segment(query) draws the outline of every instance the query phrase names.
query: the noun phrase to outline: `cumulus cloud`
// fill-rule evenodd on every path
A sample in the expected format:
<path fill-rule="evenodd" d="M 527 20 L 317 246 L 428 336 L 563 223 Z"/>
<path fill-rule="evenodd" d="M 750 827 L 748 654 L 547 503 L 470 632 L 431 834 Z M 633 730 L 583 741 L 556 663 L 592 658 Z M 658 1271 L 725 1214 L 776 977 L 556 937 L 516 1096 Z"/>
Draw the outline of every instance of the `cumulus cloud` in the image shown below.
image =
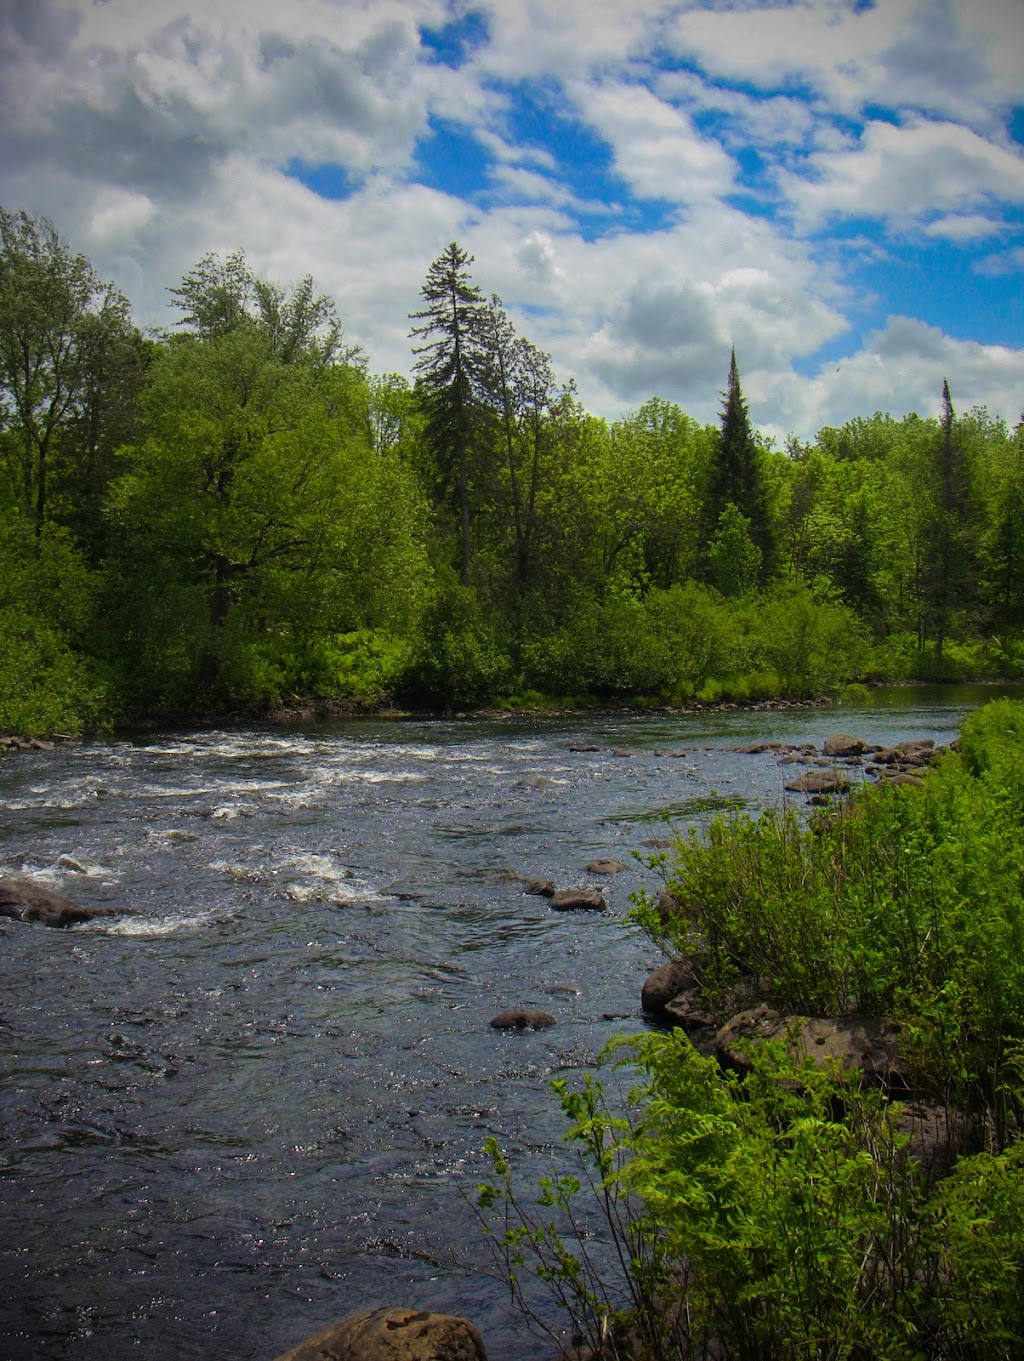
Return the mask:
<path fill-rule="evenodd" d="M 811 88 L 819 102 L 847 114 L 857 114 L 873 104 L 893 104 L 935 116 L 951 116 L 989 128 L 998 115 L 1019 101 L 1019 63 L 1024 44 L 1024 8 L 1012 0 L 891 0 L 865 8 L 847 0 L 768 0 L 725 7 L 686 6 L 668 29 L 668 40 L 680 55 L 697 60 L 708 73 L 774 90 L 797 82 Z"/>
<path fill-rule="evenodd" d="M 614 168 L 638 196 L 685 203 L 730 191 L 734 169 L 730 158 L 716 142 L 697 134 L 688 115 L 660 99 L 643 85 L 613 82 L 597 85 L 576 82 L 571 87 L 575 102 L 589 123 L 600 131 L 613 150 Z"/>
<path fill-rule="evenodd" d="M 192 193 L 223 157 L 245 150 L 256 159 L 282 160 L 292 156 L 335 162 L 362 172 L 406 163 L 426 122 L 430 72 L 421 73 L 416 26 L 383 12 L 373 29 L 365 25 L 297 36 L 290 26 L 253 27 L 250 16 L 236 27 L 208 20 L 204 10 L 167 20 L 167 8 L 142 7 L 164 21 L 140 32 L 138 22 L 119 27 L 131 9 L 121 0 L 112 0 L 102 8 L 104 23 L 67 25 L 65 12 L 43 6 L 50 23 L 18 28 L 8 47 L 10 61 L 0 101 L 4 124 L 3 146 L 8 164 L 27 164 L 53 157 L 73 166 L 77 174 L 159 192 Z"/>
<path fill-rule="evenodd" d="M 613 417 L 656 392 L 713 421 L 732 343 L 736 346 L 754 420 L 801 432 L 880 406 L 898 411 L 935 393 L 935 367 L 963 375 L 963 395 L 1015 416 L 1022 382 L 1020 351 L 955 340 L 910 318 L 883 323 L 862 343 L 851 326 L 878 306 L 843 284 L 844 254 L 824 234 L 834 215 L 871 217 L 912 229 L 887 236 L 892 277 L 905 244 L 994 245 L 973 283 L 1023 268 L 1014 207 L 1024 201 L 1023 157 L 1004 120 L 1019 92 L 1020 0 L 889 0 L 867 9 L 846 0 L 478 0 L 482 39 L 451 68 L 430 51 L 421 26 L 439 30 L 465 10 L 449 0 L 188 0 L 8 0 L 0 5 L 0 203 L 44 212 L 130 295 L 142 324 L 169 324 L 166 290 L 205 252 L 245 249 L 255 269 L 287 284 L 308 272 L 337 298 L 349 338 L 365 345 L 373 369 L 410 371 L 409 319 L 429 263 L 455 238 L 476 255 L 476 281 L 501 295 L 523 332 L 551 351 L 561 378 L 576 376 L 589 409 Z M 466 197 L 431 187 L 421 159 L 440 125 L 456 125 L 479 154 L 479 174 Z M 346 197 L 322 199 L 295 178 L 295 163 L 339 165 Z M 849 333 L 849 357 L 806 379 L 795 367 Z M 587 178 L 575 148 L 605 144 L 614 174 Z M 740 199 L 754 160 L 760 198 Z M 575 119 L 576 142 L 560 137 Z"/>
<path fill-rule="evenodd" d="M 980 214 L 954 214 L 946 215 L 931 222 L 925 228 L 925 234 L 955 242 L 978 240 L 999 233 L 1003 228 L 1003 222 Z"/>
<path fill-rule="evenodd" d="M 1024 154 L 999 146 L 961 125 L 915 119 L 902 126 L 876 120 L 867 125 L 860 146 L 851 151 L 815 152 L 810 158 L 814 179 L 787 173 L 783 183 L 804 225 L 815 226 L 831 215 L 864 217 L 917 216 L 937 210 L 956 210 L 995 202 L 1024 203 Z"/>
<path fill-rule="evenodd" d="M 899 418 L 912 412 L 928 417 L 940 413 L 943 379 L 949 380 L 955 407 L 962 412 L 980 405 L 1013 421 L 1020 410 L 1024 368 L 1024 349 L 955 338 L 915 318 L 892 316 L 883 327 L 869 335 L 862 346 L 838 362 L 830 360 L 809 380 L 793 372 L 778 375 L 771 392 L 758 390 L 756 384 L 744 383 L 754 418 L 778 434 L 793 430 L 808 439 L 824 424 L 838 425 L 852 418 L 881 410 Z"/>

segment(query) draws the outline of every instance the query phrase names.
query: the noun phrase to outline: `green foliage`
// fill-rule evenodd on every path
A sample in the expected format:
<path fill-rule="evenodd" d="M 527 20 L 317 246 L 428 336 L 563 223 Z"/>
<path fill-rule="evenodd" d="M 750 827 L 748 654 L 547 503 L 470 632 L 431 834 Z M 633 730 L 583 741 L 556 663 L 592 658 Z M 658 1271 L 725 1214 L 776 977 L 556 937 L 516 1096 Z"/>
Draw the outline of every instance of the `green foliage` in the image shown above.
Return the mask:
<path fill-rule="evenodd" d="M 91 638 L 95 581 L 65 533 L 48 527 L 37 540 L 32 525 L 21 517 L 9 516 L 0 527 L 0 684 L 0 731 L 29 737 L 55 733 L 74 735 L 103 725 L 111 717 L 107 688 L 97 666 L 83 652 Z"/>
<path fill-rule="evenodd" d="M 937 1186 L 921 1174 L 900 1128 L 901 1110 L 875 1090 L 854 1088 L 807 1062 L 799 1066 L 771 1045 L 751 1055 L 752 1070 L 744 1081 L 726 1075 L 678 1032 L 631 1041 L 628 1054 L 641 1079 L 622 1115 L 608 1109 L 601 1084 L 588 1079 L 580 1092 L 555 1083 L 569 1125 L 566 1137 L 577 1149 L 576 1170 L 544 1178 L 535 1206 L 517 1196 L 509 1162 L 493 1139 L 487 1145 L 495 1177 L 479 1187 L 479 1206 L 516 1296 L 526 1308 L 525 1273 L 534 1272 L 573 1321 L 573 1331 L 608 1361 L 674 1361 L 694 1357 L 763 1361 L 857 1360 L 1015 1357 L 1024 1343 L 1020 1274 L 1024 1266 L 1020 1148 L 966 1159 Z"/>
<path fill-rule="evenodd" d="M 580 1166 L 545 1179 L 536 1207 L 517 1197 L 508 1161 L 492 1140 L 489 1150 L 496 1176 L 479 1195 L 499 1254 L 524 1306 L 523 1272 L 534 1270 L 597 1354 L 612 1361 L 677 1361 L 692 1357 L 769 1361 L 1017 1358 L 1024 1349 L 1024 857 L 1024 703 L 999 700 L 969 717 L 957 752 L 945 754 L 920 789 L 865 787 L 844 807 L 805 823 L 793 809 L 712 822 L 703 836 L 678 837 L 668 859 L 667 898 L 640 897 L 632 917 L 663 949 L 687 956 L 709 1005 L 733 1008 L 737 984 L 791 1016 L 861 1012 L 895 1019 L 913 1095 L 953 1112 L 952 1170 L 917 1163 L 910 1137 L 913 1120 L 885 1091 L 793 1055 L 785 1041 L 748 1048 L 749 1072 L 742 1078 L 699 1056 L 682 1030 L 617 1042 L 640 1079 L 622 1114 L 607 1106 L 601 1084 L 588 1080 L 578 1093 L 556 1083 Z"/>
<path fill-rule="evenodd" d="M 0 607 L 0 668 L 5 680 L 0 692 L 0 732 L 29 736 L 44 736 L 48 734 L 78 735 L 84 730 L 95 730 L 108 716 L 106 688 L 88 661 L 73 652 L 63 634 L 37 617 L 17 609 Z"/>
<path fill-rule="evenodd" d="M 738 702 L 822 693 L 857 679 L 962 679 L 1024 675 L 1024 423 L 1011 431 L 981 408 L 955 416 L 946 385 L 939 419 L 875 414 L 778 450 L 753 429 L 733 356 L 719 424 L 705 426 L 656 396 L 614 424 L 589 415 L 538 348 L 516 333 L 498 297 L 487 301 L 468 273 L 472 260 L 454 241 L 429 268 L 413 327 L 416 385 L 397 374 L 368 378 L 358 349 L 346 345 L 334 304 L 307 279 L 287 288 L 256 275 L 242 253 L 203 257 L 170 292 L 181 313 L 180 329 L 146 341 L 132 324 L 129 305 L 43 218 L 0 208 L 0 505 L 32 526 L 41 558 L 48 532 L 61 525 L 89 567 L 102 602 L 78 613 L 87 630 L 42 613 L 22 623 L 52 629 L 93 676 L 99 667 L 127 711 L 193 714 L 306 694 L 386 699 L 397 687 L 429 704 L 482 703 L 520 687 L 590 702 Z M 472 595 L 458 602 L 434 581 L 453 568 Z M 337 640 L 373 634 L 370 649 Z"/>
<path fill-rule="evenodd" d="M 723 405 L 718 443 L 709 465 L 704 505 L 706 578 L 716 584 L 721 582 L 738 589 L 752 581 L 765 585 L 773 574 L 775 565 L 775 545 L 759 445 L 752 430 L 733 349 Z M 730 563 L 726 556 L 731 546 L 741 552 L 740 563 Z M 727 514 L 730 505 L 734 513 Z"/>
<path fill-rule="evenodd" d="M 423 617 L 421 636 L 412 646 L 412 655 L 400 683 L 400 692 L 417 701 L 439 706 L 448 711 L 482 704 L 508 690 L 513 673 L 508 655 L 480 608 L 478 597 L 472 589 L 449 578 L 441 587 Z"/>
<path fill-rule="evenodd" d="M 750 522 L 732 502 L 727 502 L 719 516 L 715 530 L 707 549 L 707 579 L 726 597 L 736 596 L 756 585 L 762 571 L 762 553 L 752 538 Z"/>
<path fill-rule="evenodd" d="M 712 822 L 706 833 L 677 838 L 666 885 L 678 909 L 667 914 L 649 897 L 639 900 L 633 918 L 670 953 L 698 952 L 708 999 L 727 1006 L 731 990 L 739 981 L 751 985 L 786 1014 L 826 1015 L 851 1011 L 890 1016 L 901 1026 L 905 1052 L 922 1087 L 969 1110 L 996 1143 L 1012 1136 L 1020 1113 L 1000 1095 L 1010 1053 L 1024 1038 L 1024 853 L 1020 850 L 1024 805 L 1024 719 L 1018 703 L 1002 700 L 977 712 L 965 723 L 961 753 L 948 753 L 920 789 L 863 787 L 844 809 L 806 824 L 793 809 Z"/>

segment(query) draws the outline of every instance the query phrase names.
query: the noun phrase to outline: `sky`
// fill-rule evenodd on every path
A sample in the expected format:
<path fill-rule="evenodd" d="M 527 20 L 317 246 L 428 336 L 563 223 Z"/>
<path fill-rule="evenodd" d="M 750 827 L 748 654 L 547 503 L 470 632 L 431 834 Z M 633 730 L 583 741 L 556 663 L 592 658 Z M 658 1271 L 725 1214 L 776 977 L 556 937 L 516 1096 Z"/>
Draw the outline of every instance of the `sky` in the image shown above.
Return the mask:
<path fill-rule="evenodd" d="M 591 412 L 616 420 L 658 395 L 703 421 L 717 420 L 733 345 L 754 425 L 780 441 L 875 412 L 938 414 L 944 377 L 959 411 L 980 404 L 1015 425 L 1024 408 L 1024 0 L 287 0 L 0 0 L 0 204 L 49 216 L 69 243 L 128 295 L 140 326 L 174 325 L 168 290 L 206 253 L 244 250 L 254 270 L 287 286 L 307 275 L 336 299 L 348 340 L 363 347 L 371 372 L 412 374 L 410 324 L 429 265 L 453 239 L 473 256 L 472 276 L 486 295 L 499 294 L 519 331 L 545 350 Z"/>

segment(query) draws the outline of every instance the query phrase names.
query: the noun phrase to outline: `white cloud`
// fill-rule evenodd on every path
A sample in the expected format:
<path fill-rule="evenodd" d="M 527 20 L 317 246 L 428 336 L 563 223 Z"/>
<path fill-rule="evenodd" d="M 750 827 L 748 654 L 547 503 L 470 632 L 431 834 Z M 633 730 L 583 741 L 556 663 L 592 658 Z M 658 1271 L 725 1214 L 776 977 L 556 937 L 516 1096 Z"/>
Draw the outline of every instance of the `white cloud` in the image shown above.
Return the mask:
<path fill-rule="evenodd" d="M 732 1 L 664 0 L 482 0 L 490 36 L 457 71 L 433 61 L 421 43 L 417 25 L 458 16 L 447 0 L 162 0 L 0 0 L 0 203 L 43 211 L 132 297 L 140 322 L 170 324 L 166 290 L 205 252 L 245 249 L 255 269 L 288 283 L 308 272 L 337 298 L 349 338 L 364 344 L 374 370 L 410 370 L 409 324 L 428 265 L 454 237 L 476 255 L 475 277 L 485 292 L 500 292 L 524 334 L 551 350 L 561 377 L 577 376 L 585 405 L 612 418 L 656 393 L 678 402 L 699 419 L 715 420 L 731 344 L 735 342 L 754 421 L 803 432 L 880 407 L 922 406 L 947 370 L 959 404 L 982 399 L 1013 419 L 1021 398 L 1020 354 L 895 322 L 809 380 L 792 365 L 846 332 L 853 302 L 827 240 L 794 239 L 789 225 L 729 205 L 744 148 L 756 147 L 804 224 L 826 224 L 832 212 L 873 214 L 915 228 L 887 239 L 892 277 L 902 249 L 931 237 L 957 244 L 992 238 L 1002 248 L 979 266 L 981 275 L 1022 268 L 1012 214 L 997 207 L 1024 201 L 1021 157 L 1000 123 L 1019 73 L 1019 0 L 889 0 L 859 14 L 844 0 Z M 416 183 L 418 150 L 439 118 L 458 122 L 489 158 L 490 187 L 472 203 Z M 606 143 L 625 188 L 618 202 L 590 202 L 559 133 L 566 113 Z M 353 192 L 343 202 L 323 200 L 283 172 L 294 157 L 342 164 Z M 526 76 L 549 102 L 550 126 L 519 142 L 513 81 Z M 658 230 L 638 228 L 637 197 L 678 204 L 678 221 Z M 701 70 L 661 71 L 658 45 L 669 41 Z M 899 124 L 838 118 L 873 103 L 891 109 Z M 763 94 L 714 83 L 719 76 L 748 83 Z"/>
<path fill-rule="evenodd" d="M 686 114 L 661 100 L 644 86 L 615 81 L 597 85 L 575 81 L 569 88 L 575 102 L 588 122 L 598 129 L 613 149 L 615 169 L 638 196 L 684 203 L 730 191 L 734 166 L 719 144 L 698 134 Z"/>
<path fill-rule="evenodd" d="M 732 88 L 717 86 L 692 71 L 669 71 L 656 74 L 654 83 L 657 93 L 666 100 L 683 103 L 689 110 L 725 114 L 728 120 L 724 135 L 728 145 L 754 145 L 774 149 L 781 145 L 799 146 L 812 141 L 815 135 L 814 111 L 806 100 L 788 96 L 757 97 Z"/>
<path fill-rule="evenodd" d="M 771 90 L 798 83 L 811 89 L 819 102 L 843 113 L 857 114 L 872 104 L 892 105 L 938 116 L 951 116 L 988 129 L 1001 124 L 1002 113 L 1020 100 L 1020 57 L 1024 47 L 1024 8 L 1014 0 L 889 0 L 861 10 L 845 0 L 758 0 L 725 8 L 688 5 L 668 29 L 671 45 L 682 56 L 697 60 L 708 73 Z"/>
<path fill-rule="evenodd" d="M 1005 227 L 1002 222 L 980 214 L 949 214 L 929 223 L 925 229 L 927 235 L 955 242 L 978 240 L 998 233 Z"/>
<path fill-rule="evenodd" d="M 980 261 L 976 267 L 976 272 L 982 276 L 995 277 L 1024 271 L 1024 247 L 1016 247 L 1009 250 L 991 255 Z"/>
<path fill-rule="evenodd" d="M 902 126 L 876 120 L 867 124 L 860 147 L 852 151 L 816 152 L 810 158 L 813 180 L 786 173 L 782 180 L 803 224 L 813 227 L 831 216 L 912 217 L 938 210 L 960 210 L 993 202 L 1024 203 L 1024 155 L 999 146 L 961 125 L 915 119 Z"/>
<path fill-rule="evenodd" d="M 127 191 L 114 186 L 104 186 L 94 194 L 91 211 L 85 223 L 85 233 L 93 247 L 104 246 L 110 243 L 123 243 L 132 239 L 152 220 L 155 210 L 152 200 L 144 194 Z"/>
<path fill-rule="evenodd" d="M 647 55 L 665 17 L 676 7 L 673 0 L 589 0 L 482 0 L 472 8 L 486 15 L 491 35 L 490 45 L 475 55 L 473 63 L 490 75 L 506 80 L 557 76 L 565 80 L 619 66 L 632 57 Z"/>
<path fill-rule="evenodd" d="M 775 376 L 770 390 L 755 381 L 744 381 L 753 419 L 780 434 L 792 430 L 807 439 L 825 424 L 839 425 L 852 418 L 881 410 L 899 418 L 914 411 L 923 416 L 939 414 L 943 379 L 948 379 L 956 409 L 963 412 L 978 404 L 1015 422 L 1020 408 L 1024 377 L 1024 349 L 954 338 L 914 318 L 893 316 L 848 357 L 824 365 L 810 380 L 792 372 Z"/>

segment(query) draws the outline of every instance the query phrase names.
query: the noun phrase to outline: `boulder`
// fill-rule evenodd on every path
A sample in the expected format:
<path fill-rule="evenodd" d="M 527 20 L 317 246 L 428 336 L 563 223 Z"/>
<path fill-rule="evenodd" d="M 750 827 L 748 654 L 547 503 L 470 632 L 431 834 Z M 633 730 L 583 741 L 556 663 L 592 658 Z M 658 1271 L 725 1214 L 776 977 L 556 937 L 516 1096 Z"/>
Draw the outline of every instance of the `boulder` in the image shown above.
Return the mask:
<path fill-rule="evenodd" d="M 592 861 L 585 866 L 585 872 L 601 876 L 609 876 L 625 870 L 627 866 L 614 858 L 606 857 Z"/>
<path fill-rule="evenodd" d="M 660 1013 L 662 1019 L 674 1027 L 678 1027 L 689 1033 L 695 1031 L 705 1031 L 714 1026 L 715 1020 L 713 1012 L 702 1002 L 701 989 L 697 987 L 691 987 L 678 994 L 667 1002 Z"/>
<path fill-rule="evenodd" d="M 130 909 L 108 906 L 82 906 L 31 880 L 9 877 L 0 878 L 0 915 L 27 922 L 34 922 L 57 928 L 62 928 L 93 919 L 130 913 Z"/>
<path fill-rule="evenodd" d="M 465 1318 L 402 1308 L 383 1308 L 348 1316 L 324 1329 L 278 1357 L 276 1361 L 487 1361 L 485 1348 L 477 1328 Z"/>
<path fill-rule="evenodd" d="M 554 896 L 556 891 L 553 881 L 545 879 L 531 879 L 526 881 L 523 891 L 526 894 L 550 898 Z"/>
<path fill-rule="evenodd" d="M 868 744 L 859 738 L 848 734 L 836 734 L 827 738 L 823 744 L 822 751 L 825 756 L 836 758 L 858 756 L 864 754 L 868 749 Z"/>
<path fill-rule="evenodd" d="M 831 793 L 841 793 L 849 788 L 850 781 L 844 774 L 834 769 L 829 768 L 812 770 L 785 784 L 786 791 L 814 794 Z"/>
<path fill-rule="evenodd" d="M 898 1030 L 892 1023 L 881 1018 L 859 1015 L 830 1018 L 782 1016 L 764 1003 L 731 1018 L 717 1033 L 715 1047 L 720 1063 L 743 1072 L 751 1067 L 744 1042 L 785 1038 L 791 1053 L 799 1060 L 810 1058 L 821 1069 L 837 1063 L 841 1072 L 856 1075 L 892 1090 L 906 1091 L 905 1071 L 898 1057 Z"/>
<path fill-rule="evenodd" d="M 669 1002 L 685 990 L 693 987 L 694 981 L 691 967 L 687 961 L 675 959 L 667 961 L 653 970 L 643 985 L 641 996 L 641 1004 L 644 1011 L 656 1015 L 662 1013 Z"/>
<path fill-rule="evenodd" d="M 498 1029 L 539 1029 L 548 1027 L 556 1024 L 555 1018 L 549 1014 L 538 1009 L 526 1008 L 509 1008 L 501 1012 L 489 1022 L 492 1027 Z"/>
<path fill-rule="evenodd" d="M 596 911 L 604 910 L 607 905 L 603 895 L 595 890 L 576 888 L 558 890 L 550 897 L 549 901 L 552 908 L 563 911 L 585 910 Z"/>
<path fill-rule="evenodd" d="M 924 782 L 921 777 L 904 771 L 894 771 L 886 770 L 880 777 L 878 783 L 886 785 L 902 785 L 919 788 L 924 788 Z"/>
<path fill-rule="evenodd" d="M 882 765 L 914 766 L 919 767 L 927 766 L 934 757 L 934 743 L 932 739 L 915 739 L 901 742 L 891 747 L 877 750 L 872 757 L 873 762 Z"/>

